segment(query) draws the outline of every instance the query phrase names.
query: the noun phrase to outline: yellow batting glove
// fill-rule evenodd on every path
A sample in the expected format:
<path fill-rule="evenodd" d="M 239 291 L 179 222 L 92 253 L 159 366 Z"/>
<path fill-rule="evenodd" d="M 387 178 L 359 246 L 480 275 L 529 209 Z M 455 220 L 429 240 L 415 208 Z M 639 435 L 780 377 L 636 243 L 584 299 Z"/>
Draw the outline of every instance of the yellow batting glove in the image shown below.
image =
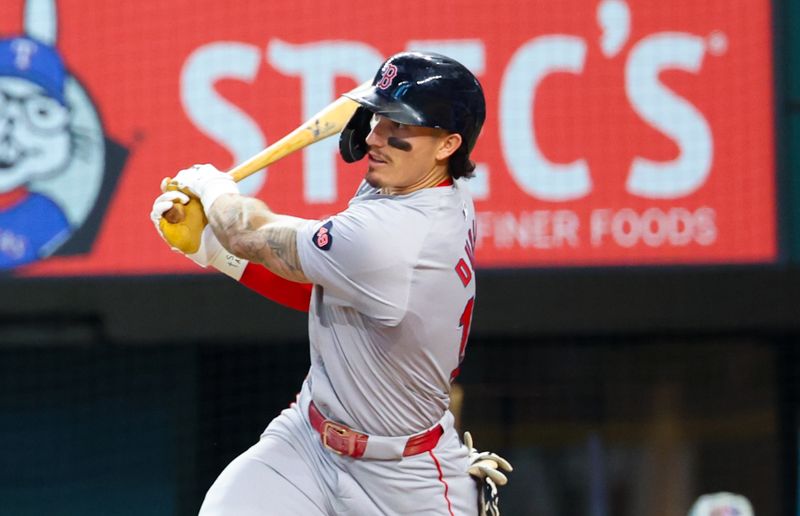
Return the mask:
<path fill-rule="evenodd" d="M 207 224 L 207 219 L 202 205 L 197 197 L 190 196 L 182 192 L 174 185 L 165 180 L 162 184 L 163 193 L 155 200 L 151 214 L 151 219 L 160 235 L 173 249 L 188 255 L 197 252 L 200 247 L 203 230 Z M 174 214 L 175 210 L 179 210 L 178 216 L 174 218 L 175 222 L 170 222 L 163 216 L 169 211 Z"/>

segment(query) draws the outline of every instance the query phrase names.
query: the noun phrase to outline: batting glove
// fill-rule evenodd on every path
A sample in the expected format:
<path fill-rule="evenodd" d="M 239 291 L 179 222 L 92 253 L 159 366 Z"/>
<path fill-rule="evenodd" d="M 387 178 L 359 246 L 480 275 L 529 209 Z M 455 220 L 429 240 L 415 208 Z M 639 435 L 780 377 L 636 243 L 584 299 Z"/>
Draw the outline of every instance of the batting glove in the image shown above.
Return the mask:
<path fill-rule="evenodd" d="M 507 460 L 492 452 L 480 452 L 474 448 L 472 436 L 469 432 L 464 432 L 464 442 L 469 451 L 469 462 L 468 473 L 479 483 L 479 516 L 500 516 L 498 487 L 508 484 L 508 477 L 502 472 L 510 473 L 514 469 Z"/>
<path fill-rule="evenodd" d="M 214 202 L 219 196 L 230 193 L 236 194 L 240 193 L 237 185 L 231 176 L 216 169 L 213 165 L 207 164 L 195 165 L 187 169 L 181 170 L 172 181 L 182 190 L 190 192 L 199 197 L 202 204 L 207 214 Z"/>
<path fill-rule="evenodd" d="M 184 193 L 177 191 L 165 191 L 165 182 L 162 180 L 162 194 L 157 197 L 154 202 L 151 210 L 150 217 L 151 221 L 154 225 L 156 230 L 161 238 L 165 240 L 173 251 L 181 252 L 180 250 L 173 246 L 171 242 L 165 236 L 160 227 L 160 220 L 164 214 L 171 209 L 176 200 L 182 204 L 189 203 L 189 197 Z"/>
<path fill-rule="evenodd" d="M 189 197 L 184 193 L 177 191 L 168 191 L 159 196 L 154 202 L 150 217 L 158 233 L 170 246 L 173 251 L 183 254 L 199 265 L 204 268 L 211 266 L 230 277 L 238 281 L 243 274 L 245 269 L 249 262 L 239 258 L 226 251 L 214 234 L 210 225 L 206 225 L 200 234 L 200 246 L 194 253 L 185 253 L 173 245 L 161 230 L 160 220 L 164 213 L 172 207 L 175 200 L 183 204 L 189 203 Z M 163 190 L 166 185 L 162 185 Z"/>
<path fill-rule="evenodd" d="M 173 246 L 163 233 L 159 223 L 163 214 L 171 208 L 176 200 L 183 204 L 189 203 L 189 196 L 179 191 L 167 191 L 158 196 L 153 205 L 150 217 L 158 233 L 170 246 L 173 251 L 184 254 L 181 250 Z M 194 253 L 184 255 L 189 258 L 202 267 L 206 267 L 213 262 L 216 257 L 223 251 L 223 247 L 214 234 L 210 226 L 206 225 L 201 234 L 200 248 Z"/>
<path fill-rule="evenodd" d="M 200 247 L 195 253 L 184 253 L 176 247 L 173 247 L 171 243 L 164 235 L 161 229 L 159 222 L 164 213 L 168 211 L 176 200 L 182 204 L 189 202 L 189 196 L 182 192 L 174 190 L 169 192 L 165 192 L 158 196 L 153 204 L 153 209 L 150 213 L 150 219 L 161 237 L 170 247 L 174 252 L 183 254 L 201 267 L 208 267 L 220 253 L 224 250 L 222 246 L 210 226 L 206 226 L 200 236 Z"/>

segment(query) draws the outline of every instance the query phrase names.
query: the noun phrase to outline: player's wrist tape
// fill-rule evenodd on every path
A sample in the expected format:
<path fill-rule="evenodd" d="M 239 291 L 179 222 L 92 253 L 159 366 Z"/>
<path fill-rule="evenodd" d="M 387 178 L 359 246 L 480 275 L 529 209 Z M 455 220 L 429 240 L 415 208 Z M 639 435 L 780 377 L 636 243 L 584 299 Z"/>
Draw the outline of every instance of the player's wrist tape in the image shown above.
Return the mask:
<path fill-rule="evenodd" d="M 223 249 L 222 252 L 217 253 L 209 263 L 209 265 L 237 281 L 240 280 L 249 261 L 244 259 L 239 258 Z"/>
<path fill-rule="evenodd" d="M 210 180 L 206 182 L 200 195 L 201 204 L 203 205 L 206 215 L 216 199 L 222 195 L 230 193 L 235 194 L 240 194 L 239 190 L 235 182 L 231 179 L 221 177 Z"/>

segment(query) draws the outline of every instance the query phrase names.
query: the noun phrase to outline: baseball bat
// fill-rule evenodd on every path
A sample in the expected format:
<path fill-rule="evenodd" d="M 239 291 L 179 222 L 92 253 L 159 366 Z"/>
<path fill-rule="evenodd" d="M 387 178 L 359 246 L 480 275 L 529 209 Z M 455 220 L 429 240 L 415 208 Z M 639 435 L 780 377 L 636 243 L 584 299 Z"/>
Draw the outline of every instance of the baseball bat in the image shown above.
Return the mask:
<path fill-rule="evenodd" d="M 341 96 L 291 132 L 248 159 L 239 164 L 227 172 L 234 180 L 238 182 L 289 155 L 303 148 L 340 132 L 349 120 L 358 106 L 356 102 L 344 96 Z M 180 223 L 184 218 L 184 206 L 177 201 L 171 209 L 163 214 L 163 218 L 171 224 Z M 349 92 L 354 93 L 371 85 L 369 80 Z"/>

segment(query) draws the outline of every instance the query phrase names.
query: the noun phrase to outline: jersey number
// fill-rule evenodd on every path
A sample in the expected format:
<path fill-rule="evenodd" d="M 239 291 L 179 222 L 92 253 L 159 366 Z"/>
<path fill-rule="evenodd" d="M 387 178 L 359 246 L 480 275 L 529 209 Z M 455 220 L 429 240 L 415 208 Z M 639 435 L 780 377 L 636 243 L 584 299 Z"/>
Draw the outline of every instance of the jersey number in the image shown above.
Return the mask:
<path fill-rule="evenodd" d="M 464 358 L 466 345 L 469 334 L 474 304 L 474 296 L 468 300 L 459 320 L 459 328 L 461 328 L 461 335 L 458 361 L 459 365 L 451 372 L 450 379 L 451 383 L 460 374 L 460 365 L 463 360 Z"/>

